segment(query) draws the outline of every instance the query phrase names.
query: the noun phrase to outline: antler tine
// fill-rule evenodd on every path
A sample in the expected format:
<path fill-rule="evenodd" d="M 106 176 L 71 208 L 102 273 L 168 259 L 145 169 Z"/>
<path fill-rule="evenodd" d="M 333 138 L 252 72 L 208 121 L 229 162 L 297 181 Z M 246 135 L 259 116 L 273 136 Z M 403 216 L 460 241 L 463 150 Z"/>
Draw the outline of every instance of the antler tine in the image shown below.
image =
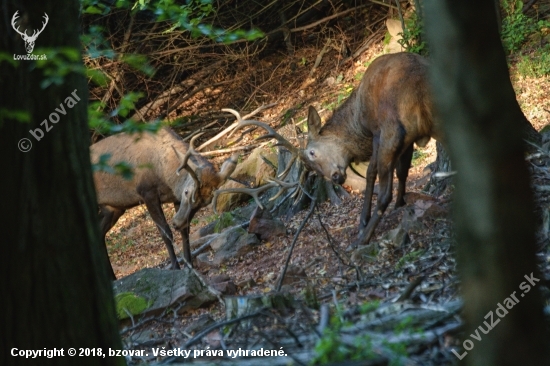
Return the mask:
<path fill-rule="evenodd" d="M 240 113 L 233 109 L 229 108 L 224 108 L 220 110 L 223 111 L 228 112 L 232 114 L 236 117 L 236 118 L 238 122 L 241 122 L 242 120 Z"/>
<path fill-rule="evenodd" d="M 283 146 L 291 152 L 293 156 L 299 156 L 299 149 L 297 148 L 291 143 L 281 135 L 275 131 L 272 127 L 265 123 L 255 120 L 241 120 L 235 130 L 240 129 L 246 126 L 253 125 L 260 127 L 269 132 L 265 135 L 260 136 L 255 139 L 259 140 L 273 138 L 277 140 L 279 145 Z"/>
<path fill-rule="evenodd" d="M 213 197 L 213 209 L 216 214 L 217 212 L 216 205 L 217 201 L 217 197 L 221 194 L 230 193 L 242 193 L 247 194 L 253 197 L 257 205 L 262 209 L 264 209 L 264 207 L 261 203 L 259 198 L 259 194 L 269 189 L 277 186 L 277 184 L 273 182 L 269 183 L 256 188 L 231 188 L 216 190 Z"/>

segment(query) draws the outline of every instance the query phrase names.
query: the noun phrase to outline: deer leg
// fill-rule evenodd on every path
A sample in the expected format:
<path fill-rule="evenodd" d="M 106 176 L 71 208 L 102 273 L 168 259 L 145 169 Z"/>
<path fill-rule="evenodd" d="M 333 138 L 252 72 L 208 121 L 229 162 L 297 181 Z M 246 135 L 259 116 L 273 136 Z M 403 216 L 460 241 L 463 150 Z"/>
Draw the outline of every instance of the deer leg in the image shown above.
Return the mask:
<path fill-rule="evenodd" d="M 160 198 L 154 189 L 146 190 L 138 188 L 138 192 L 143 199 L 148 210 L 159 231 L 168 251 L 172 266 L 170 267 L 173 269 L 180 269 L 180 267 L 175 254 L 173 246 L 173 236 L 162 209 Z"/>
<path fill-rule="evenodd" d="M 189 237 L 190 227 L 190 220 L 191 222 L 193 215 L 194 217 L 194 213 L 191 213 L 190 217 L 188 218 L 189 222 L 187 226 L 184 228 L 180 230 L 179 231 L 182 237 L 183 253 L 185 259 L 191 268 L 193 268 L 193 264 L 191 256 Z M 175 201 L 174 205 L 175 211 L 178 212 L 180 207 L 180 203 Z"/>
<path fill-rule="evenodd" d="M 366 179 L 366 187 L 363 205 L 363 207 L 360 218 L 360 226 L 361 230 L 365 228 L 370 220 L 371 215 L 371 211 L 372 199 L 376 178 L 378 173 L 377 160 L 379 144 L 379 137 L 373 137 L 373 153 L 370 160 L 367 170 Z"/>
<path fill-rule="evenodd" d="M 357 238 L 352 245 L 352 248 L 360 245 L 364 245 L 368 243 L 373 235 L 376 228 L 382 216 L 392 199 L 393 173 L 397 158 L 397 154 L 402 144 L 404 135 L 393 133 L 386 137 L 382 133 L 379 140 L 384 142 L 379 144 L 377 156 L 377 165 L 379 181 L 379 191 L 376 209 L 366 226 L 360 230 Z"/>
<path fill-rule="evenodd" d="M 102 205 L 100 207 L 99 216 L 101 233 L 102 241 L 103 241 L 104 257 L 109 264 L 108 269 L 108 274 L 112 280 L 116 280 L 115 274 L 111 264 L 110 263 L 105 237 L 108 231 L 115 225 L 118 220 L 125 212 L 125 210 L 116 208 L 111 206 Z"/>
<path fill-rule="evenodd" d="M 411 144 L 401 155 L 398 160 L 396 166 L 396 174 L 398 178 L 398 188 L 395 209 L 405 205 L 404 197 L 406 189 L 406 181 L 408 177 L 409 171 L 411 164 L 413 152 L 413 144 Z"/>

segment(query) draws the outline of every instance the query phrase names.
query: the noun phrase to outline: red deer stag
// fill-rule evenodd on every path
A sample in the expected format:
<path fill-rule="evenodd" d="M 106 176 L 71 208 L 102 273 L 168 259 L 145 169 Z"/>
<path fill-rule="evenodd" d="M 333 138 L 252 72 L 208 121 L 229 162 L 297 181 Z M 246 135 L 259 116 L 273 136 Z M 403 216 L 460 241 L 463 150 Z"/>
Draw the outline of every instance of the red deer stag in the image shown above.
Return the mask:
<path fill-rule="evenodd" d="M 224 162 L 218 173 L 211 163 L 194 150 L 193 144 L 198 135 L 195 135 L 188 145 L 180 137 L 168 128 L 163 128 L 155 134 L 145 133 L 141 135 L 117 134 L 91 145 L 91 163 L 97 163 L 102 155 L 110 154 L 110 163 L 126 162 L 134 168 L 133 179 L 127 180 L 121 176 L 102 172 L 93 173 L 99 207 L 100 222 L 103 240 L 105 245 L 105 235 L 111 229 L 126 210 L 144 203 L 160 233 L 169 253 L 172 269 L 180 269 L 173 247 L 173 236 L 161 207 L 161 203 L 173 203 L 176 211 L 172 222 L 175 229 L 181 232 L 183 240 L 183 252 L 186 260 L 191 266 L 192 262 L 189 244 L 189 224 L 196 212 L 210 203 L 213 197 L 213 191 L 223 184 L 234 170 L 237 163 L 237 154 Z M 116 278 L 111 266 L 111 277 Z"/>
<path fill-rule="evenodd" d="M 397 53 L 382 56 L 373 61 L 365 73 L 359 86 L 322 127 L 320 118 L 315 108 L 310 107 L 308 117 L 308 142 L 302 157 L 309 167 L 320 173 L 337 184 L 343 184 L 346 178 L 346 170 L 350 162 L 370 161 L 367 171 L 364 203 L 360 218 L 360 228 L 358 237 L 350 247 L 368 243 L 384 212 L 392 199 L 392 185 L 394 168 L 398 179 L 398 188 L 395 208 L 404 205 L 405 185 L 411 163 L 414 143 L 422 147 L 432 138 L 441 141 L 440 131 L 434 118 L 428 76 L 428 62 L 421 56 L 409 53 Z M 371 219 L 371 204 L 375 180 L 378 174 L 379 180 L 379 191 L 376 209 Z"/>

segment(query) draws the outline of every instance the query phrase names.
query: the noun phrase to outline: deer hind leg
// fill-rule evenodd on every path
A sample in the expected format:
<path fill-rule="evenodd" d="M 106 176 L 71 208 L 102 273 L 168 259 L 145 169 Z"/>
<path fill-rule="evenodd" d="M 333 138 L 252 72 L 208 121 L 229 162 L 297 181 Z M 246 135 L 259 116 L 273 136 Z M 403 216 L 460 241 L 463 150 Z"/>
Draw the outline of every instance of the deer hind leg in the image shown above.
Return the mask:
<path fill-rule="evenodd" d="M 119 209 L 111 206 L 103 205 L 99 207 L 99 214 L 100 226 L 103 244 L 104 253 L 104 257 L 109 264 L 108 269 L 108 274 L 114 281 L 116 278 L 114 271 L 110 262 L 107 248 L 106 244 L 105 237 L 107 233 L 116 223 L 121 216 L 125 213 L 125 209 Z"/>
<path fill-rule="evenodd" d="M 398 208 L 406 204 L 405 203 L 404 197 L 406 190 L 406 181 L 408 177 L 409 171 L 411 164 L 413 152 L 413 143 L 410 146 L 406 148 L 399 158 L 396 165 L 396 174 L 398 178 L 398 188 L 396 201 L 395 208 Z"/>
<path fill-rule="evenodd" d="M 193 264 L 191 255 L 190 246 L 189 236 L 190 228 L 190 222 L 192 219 L 195 213 L 191 213 L 190 217 L 188 218 L 189 222 L 187 226 L 179 231 L 182 237 L 183 253 L 185 260 L 191 268 L 193 268 Z M 180 207 L 180 203 L 178 202 L 173 203 L 176 214 L 178 212 Z"/>
<path fill-rule="evenodd" d="M 173 236 L 171 230 L 163 212 L 160 199 L 155 189 L 141 189 L 138 186 L 138 192 L 143 199 L 148 210 L 159 231 L 168 251 L 171 263 L 171 269 L 180 269 L 180 267 L 175 254 L 173 244 Z"/>

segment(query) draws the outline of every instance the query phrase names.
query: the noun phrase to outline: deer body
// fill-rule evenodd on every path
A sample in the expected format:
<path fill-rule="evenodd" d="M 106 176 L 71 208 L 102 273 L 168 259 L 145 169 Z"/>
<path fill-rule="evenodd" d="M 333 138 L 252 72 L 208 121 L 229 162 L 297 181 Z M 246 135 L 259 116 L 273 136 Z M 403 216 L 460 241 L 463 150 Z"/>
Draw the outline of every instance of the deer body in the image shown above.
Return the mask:
<path fill-rule="evenodd" d="M 393 173 L 395 169 L 399 184 L 396 207 L 404 205 L 405 185 L 411 163 L 414 143 L 424 147 L 431 137 L 441 141 L 440 130 L 434 119 L 428 76 L 428 63 L 422 56 L 408 53 L 397 53 L 382 56 L 373 61 L 365 73 L 359 86 L 335 112 L 322 128 L 320 118 L 315 109 L 310 106 L 308 118 L 309 133 L 307 146 L 303 153 L 303 158 L 309 166 L 337 184 L 342 184 L 346 178 L 346 169 L 351 162 L 370 161 L 367 171 L 365 197 L 360 223 L 359 236 L 352 246 L 368 243 L 381 217 L 392 199 Z M 375 212 L 371 220 L 371 204 L 375 180 L 378 174 L 380 188 Z"/>
<path fill-rule="evenodd" d="M 94 183 L 96 188 L 100 219 L 100 225 L 104 243 L 105 236 L 127 209 L 140 205 L 145 204 L 162 237 L 168 251 L 173 269 L 180 269 L 174 250 L 172 233 L 162 210 L 162 203 L 173 203 L 176 211 L 173 221 L 174 228 L 181 232 L 183 240 L 183 254 L 188 263 L 192 263 L 189 242 L 189 224 L 196 212 L 211 202 L 214 192 L 232 173 L 236 165 L 236 157 L 232 157 L 225 162 L 218 173 L 208 160 L 200 156 L 189 156 L 190 148 L 179 136 L 167 128 L 163 128 L 155 134 L 130 135 L 124 133 L 108 137 L 91 146 L 91 161 L 96 164 L 102 154 L 110 154 L 109 164 L 125 162 L 133 167 L 133 177 L 128 180 L 119 175 L 102 172 L 94 172 Z M 187 162 L 188 158 L 195 168 L 191 173 Z M 111 266 L 111 277 L 115 277 Z M 186 170 L 180 173 L 181 168 Z"/>

